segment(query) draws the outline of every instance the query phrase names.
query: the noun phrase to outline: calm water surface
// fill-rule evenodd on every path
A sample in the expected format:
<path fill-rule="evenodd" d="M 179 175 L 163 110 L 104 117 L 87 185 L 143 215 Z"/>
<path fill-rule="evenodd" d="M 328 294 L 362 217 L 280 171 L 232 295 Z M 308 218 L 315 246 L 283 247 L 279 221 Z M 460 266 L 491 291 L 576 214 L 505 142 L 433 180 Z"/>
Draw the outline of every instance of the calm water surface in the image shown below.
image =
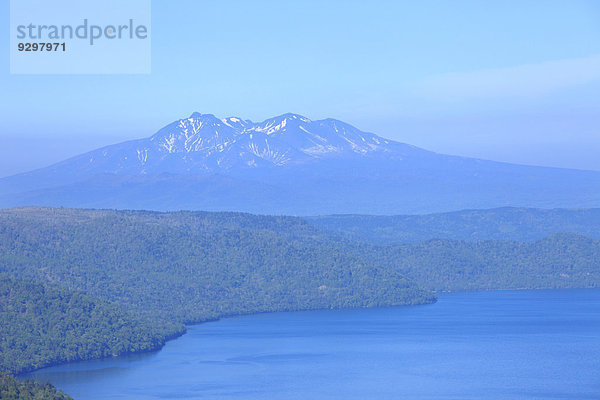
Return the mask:
<path fill-rule="evenodd" d="M 312 399 L 580 399 L 600 399 L 600 290 L 542 290 L 443 294 L 435 305 L 361 310 L 326 311 L 266 314 L 233 318 L 191 327 L 186 335 L 167 344 L 160 352 L 139 356 L 73 364 L 41 370 L 31 375 L 38 379 L 48 380 L 78 400 L 136 399 Z"/>

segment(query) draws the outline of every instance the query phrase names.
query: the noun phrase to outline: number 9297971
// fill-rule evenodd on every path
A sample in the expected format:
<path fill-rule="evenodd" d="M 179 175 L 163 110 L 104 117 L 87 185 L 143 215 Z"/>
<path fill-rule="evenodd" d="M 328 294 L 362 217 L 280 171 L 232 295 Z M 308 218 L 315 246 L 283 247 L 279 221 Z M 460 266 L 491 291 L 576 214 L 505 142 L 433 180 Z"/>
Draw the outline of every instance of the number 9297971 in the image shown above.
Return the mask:
<path fill-rule="evenodd" d="M 18 43 L 18 51 L 35 52 L 42 52 L 44 51 L 49 52 L 66 51 L 66 43 L 53 43 L 49 42 L 47 43 L 43 42 L 37 43 L 38 42 L 30 43 L 26 42 L 24 43 Z"/>

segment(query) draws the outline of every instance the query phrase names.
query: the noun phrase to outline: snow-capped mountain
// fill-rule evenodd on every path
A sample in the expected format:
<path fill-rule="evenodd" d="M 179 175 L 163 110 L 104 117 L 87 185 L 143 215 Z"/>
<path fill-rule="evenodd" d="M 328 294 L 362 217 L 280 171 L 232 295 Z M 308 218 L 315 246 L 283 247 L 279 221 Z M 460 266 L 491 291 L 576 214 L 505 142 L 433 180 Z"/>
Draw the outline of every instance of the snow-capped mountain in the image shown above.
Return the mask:
<path fill-rule="evenodd" d="M 286 114 L 257 123 L 235 117 L 220 119 L 211 114 L 193 113 L 190 117 L 173 122 L 146 139 L 131 141 L 103 148 L 70 160 L 69 164 L 76 162 L 80 171 L 100 173 L 139 173 L 143 174 L 164 173 L 212 173 L 243 169 L 281 167 L 307 163 L 328 158 L 348 158 L 386 153 L 391 157 L 401 157 L 403 153 L 419 151 L 416 148 L 382 138 L 370 133 L 365 133 L 346 123 L 332 119 L 314 121 L 296 114 Z"/>
<path fill-rule="evenodd" d="M 524 166 L 438 154 L 361 131 L 346 123 L 334 119 L 312 120 L 296 114 L 286 114 L 257 123 L 237 117 L 219 118 L 211 114 L 194 114 L 164 127 L 148 138 L 119 143 L 92 151 L 39 170 L 0 179 L 0 206 L 39 205 L 78 207 L 140 208 L 164 210 L 191 209 L 244 211 L 275 214 L 310 214 L 355 213 L 386 214 L 416 213 L 507 206 L 552 207 L 600 207 L 600 172 Z"/>
<path fill-rule="evenodd" d="M 232 163 L 236 159 L 240 159 L 253 168 L 260 162 L 265 161 L 274 165 L 283 165 L 302 162 L 310 159 L 343 154 L 364 154 L 375 151 L 383 151 L 390 142 L 375 135 L 362 132 L 347 124 L 333 119 L 313 121 L 296 114 L 286 114 L 258 123 L 234 117 L 219 119 L 213 115 L 194 113 L 189 118 L 180 120 L 162 129 L 144 144 L 141 154 L 155 150 L 159 153 L 194 153 L 206 158 L 215 156 L 225 168 L 224 159 Z"/>

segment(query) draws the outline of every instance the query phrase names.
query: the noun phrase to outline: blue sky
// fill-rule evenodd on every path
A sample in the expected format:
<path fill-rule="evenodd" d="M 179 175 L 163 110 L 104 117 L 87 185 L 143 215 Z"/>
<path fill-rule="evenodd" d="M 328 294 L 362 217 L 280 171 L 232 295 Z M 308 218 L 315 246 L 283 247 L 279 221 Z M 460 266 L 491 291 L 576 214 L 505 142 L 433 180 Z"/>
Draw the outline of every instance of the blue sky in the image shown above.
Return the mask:
<path fill-rule="evenodd" d="M 195 111 L 259 120 L 291 111 L 315 119 L 333 116 L 367 131 L 436 151 L 513 162 L 600 170 L 600 2 L 596 1 L 341 1 L 223 1 L 153 0 L 152 5 L 152 73 L 148 75 L 9 75 L 9 35 L 0 38 L 3 67 L 0 72 L 0 176 L 44 165 L 101 145 L 150 135 L 164 125 Z M 9 2 L 4 0 L 1 18 L 8 24 Z"/>

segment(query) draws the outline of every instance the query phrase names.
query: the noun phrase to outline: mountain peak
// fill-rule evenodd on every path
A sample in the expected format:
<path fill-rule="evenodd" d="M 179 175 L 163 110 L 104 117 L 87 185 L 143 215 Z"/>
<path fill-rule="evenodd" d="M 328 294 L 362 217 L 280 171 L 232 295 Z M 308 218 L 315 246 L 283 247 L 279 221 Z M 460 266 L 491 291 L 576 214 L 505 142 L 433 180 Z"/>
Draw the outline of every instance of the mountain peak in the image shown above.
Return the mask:
<path fill-rule="evenodd" d="M 351 125 L 332 119 L 313 121 L 299 114 L 287 113 L 257 123 L 237 117 L 220 118 L 214 115 L 194 112 L 187 118 L 180 119 L 166 126 L 149 138 L 111 146 L 86 157 L 89 163 L 86 167 L 93 168 L 98 164 L 102 170 L 109 165 L 108 172 L 125 171 L 146 174 L 165 171 L 175 173 L 209 173 L 290 166 L 311 163 L 322 159 L 368 157 L 380 155 L 386 158 L 402 158 L 408 146 L 361 131 Z"/>
<path fill-rule="evenodd" d="M 191 119 L 205 121 L 219 121 L 219 119 L 213 114 L 203 114 L 198 112 L 194 112 L 186 119 Z"/>
<path fill-rule="evenodd" d="M 301 115 L 292 113 L 286 113 L 279 116 L 273 118 L 273 119 L 282 120 L 297 120 L 303 122 L 311 122 L 311 120 Z"/>
<path fill-rule="evenodd" d="M 600 204 L 600 173 L 519 166 L 438 154 L 362 131 L 349 124 L 333 119 L 311 120 L 300 115 L 288 113 L 257 123 L 237 117 L 219 118 L 211 114 L 194 113 L 189 117 L 174 121 L 149 138 L 128 141 L 100 148 L 44 168 L 0 180 L 0 202 L 4 207 L 30 204 L 85 207 L 236 210 L 262 213 L 295 214 L 367 213 L 382 214 L 409 212 L 418 213 L 504 205 L 556 207 L 582 207 L 591 204 Z"/>

